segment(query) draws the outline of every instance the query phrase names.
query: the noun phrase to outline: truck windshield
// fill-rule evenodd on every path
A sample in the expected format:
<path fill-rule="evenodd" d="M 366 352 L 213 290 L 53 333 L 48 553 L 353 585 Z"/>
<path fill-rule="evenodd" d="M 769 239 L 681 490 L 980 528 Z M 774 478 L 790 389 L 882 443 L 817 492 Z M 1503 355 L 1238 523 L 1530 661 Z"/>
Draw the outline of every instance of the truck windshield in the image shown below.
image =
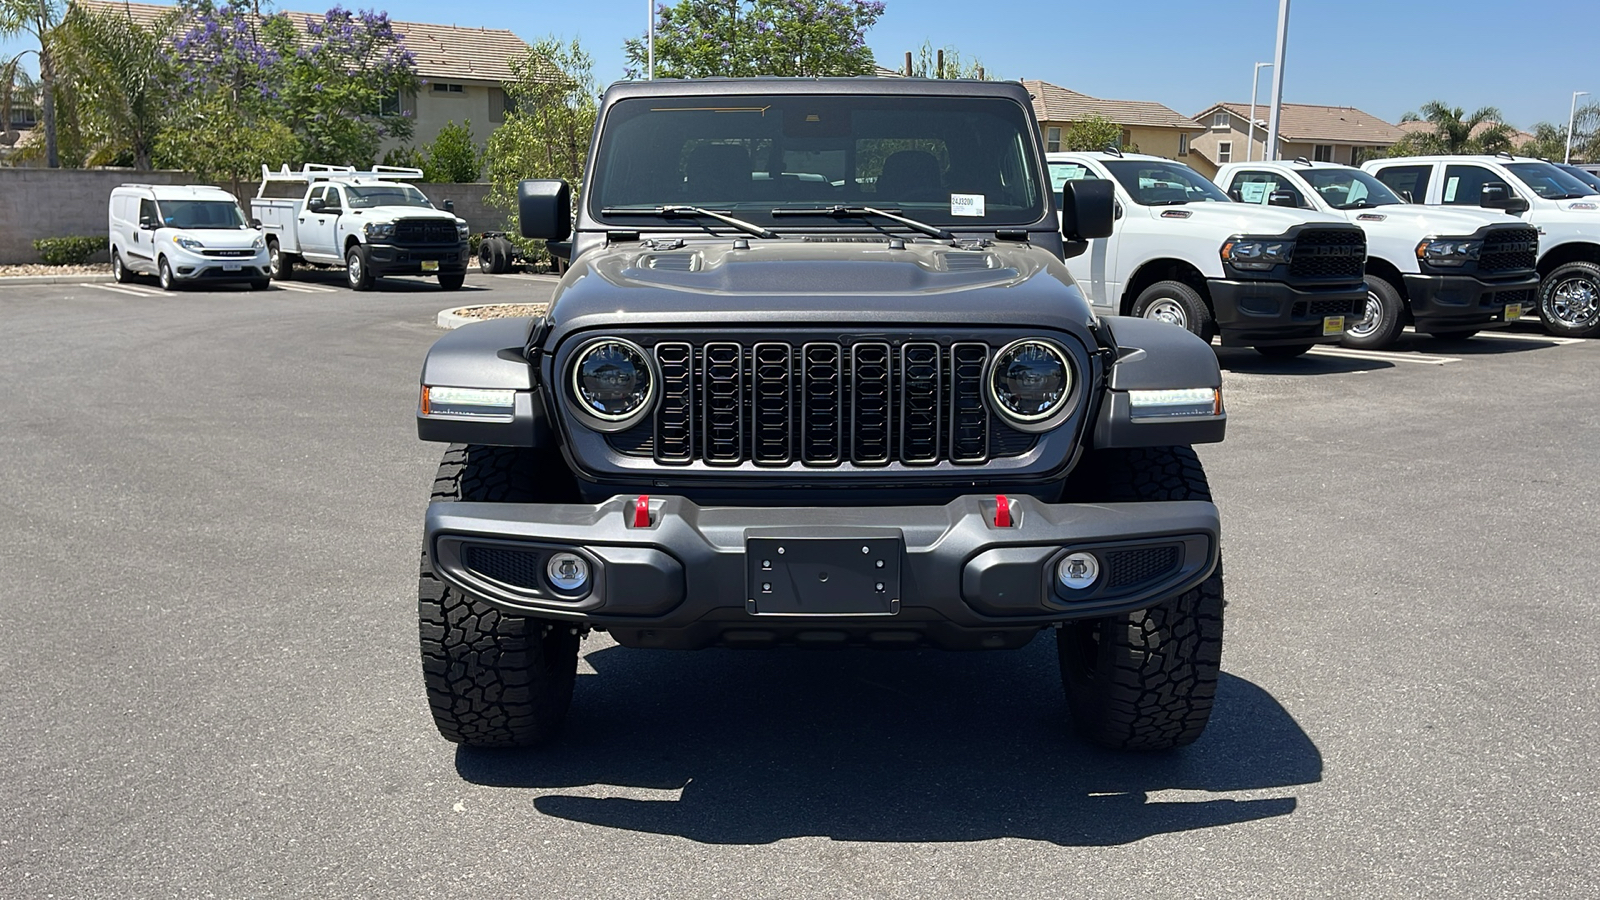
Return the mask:
<path fill-rule="evenodd" d="M 215 229 L 236 230 L 248 227 L 245 217 L 236 202 L 228 201 L 174 200 L 159 200 L 159 206 L 162 220 L 166 227 L 186 229 Z"/>
<path fill-rule="evenodd" d="M 1554 200 L 1571 199 L 1597 194 L 1597 190 L 1580 181 L 1552 164 L 1544 162 L 1504 163 L 1504 168 L 1516 176 L 1541 198 Z"/>
<path fill-rule="evenodd" d="M 1399 204 L 1404 203 L 1390 189 L 1373 177 L 1357 169 L 1335 168 L 1313 168 L 1297 171 L 1322 198 L 1325 203 L 1336 209 L 1347 210 Z"/>
<path fill-rule="evenodd" d="M 936 226 L 987 228 L 1037 223 L 1046 214 L 1035 141 L 1025 109 L 1017 102 L 995 97 L 891 97 L 830 94 L 630 99 L 613 104 L 602 126 L 590 193 L 591 215 L 635 228 L 651 209 L 692 206 L 729 213 L 749 222 L 772 227 L 812 227 L 811 220 L 785 215 L 785 210 L 871 206 Z M 702 217 L 696 227 L 718 227 L 715 220 Z M 885 227 L 880 216 L 871 226 Z"/>
<path fill-rule="evenodd" d="M 1568 165 L 1558 165 L 1560 170 L 1589 186 L 1593 192 L 1600 193 L 1600 176 L 1576 166 Z"/>
<path fill-rule="evenodd" d="M 426 208 L 433 208 L 431 203 L 421 191 L 413 187 L 401 185 L 364 187 L 346 186 L 345 191 L 350 209 L 367 209 L 383 206 L 404 206 Z"/>
<path fill-rule="evenodd" d="M 1156 160 L 1108 160 L 1103 163 L 1137 204 L 1145 206 L 1178 205 L 1193 202 L 1232 202 L 1219 188 L 1192 169 L 1179 163 Z"/>

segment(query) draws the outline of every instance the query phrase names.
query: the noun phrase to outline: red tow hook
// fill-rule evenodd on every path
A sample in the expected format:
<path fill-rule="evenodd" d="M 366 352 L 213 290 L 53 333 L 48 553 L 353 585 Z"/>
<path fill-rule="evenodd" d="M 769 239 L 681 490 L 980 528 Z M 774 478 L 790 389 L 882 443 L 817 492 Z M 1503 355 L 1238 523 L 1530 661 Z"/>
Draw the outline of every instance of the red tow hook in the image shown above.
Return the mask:
<path fill-rule="evenodd" d="M 650 499 L 648 495 L 641 495 L 635 500 L 632 526 L 636 528 L 647 528 L 651 526 Z"/>
<path fill-rule="evenodd" d="M 1011 511 L 1011 503 L 1006 495 L 996 495 L 995 527 L 1006 528 L 1012 527 L 1013 523 Z"/>

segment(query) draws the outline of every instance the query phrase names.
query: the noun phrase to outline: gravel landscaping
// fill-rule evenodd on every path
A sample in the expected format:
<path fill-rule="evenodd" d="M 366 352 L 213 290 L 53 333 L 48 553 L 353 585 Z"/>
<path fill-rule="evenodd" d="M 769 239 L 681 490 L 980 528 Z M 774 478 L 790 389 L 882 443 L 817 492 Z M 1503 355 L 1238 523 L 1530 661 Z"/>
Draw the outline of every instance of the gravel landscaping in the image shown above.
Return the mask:
<path fill-rule="evenodd" d="M 487 319 L 507 317 L 519 317 L 540 315 L 547 307 L 548 303 L 518 303 L 514 304 L 502 304 L 468 307 L 461 308 L 453 311 L 456 315 L 468 318 L 479 319 Z"/>
<path fill-rule="evenodd" d="M 62 265 L 56 266 L 40 264 L 8 265 L 0 265 L 0 278 L 11 277 L 46 276 L 104 275 L 111 272 L 110 264 Z"/>

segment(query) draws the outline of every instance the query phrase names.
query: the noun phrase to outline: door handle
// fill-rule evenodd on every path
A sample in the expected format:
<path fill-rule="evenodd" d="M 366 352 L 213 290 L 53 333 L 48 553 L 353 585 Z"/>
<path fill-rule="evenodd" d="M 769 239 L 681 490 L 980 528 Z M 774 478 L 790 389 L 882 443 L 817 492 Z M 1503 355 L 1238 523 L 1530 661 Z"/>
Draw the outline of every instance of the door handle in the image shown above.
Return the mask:
<path fill-rule="evenodd" d="M 306 220 L 304 219 L 306 218 L 299 218 L 298 221 L 300 224 L 304 224 Z"/>

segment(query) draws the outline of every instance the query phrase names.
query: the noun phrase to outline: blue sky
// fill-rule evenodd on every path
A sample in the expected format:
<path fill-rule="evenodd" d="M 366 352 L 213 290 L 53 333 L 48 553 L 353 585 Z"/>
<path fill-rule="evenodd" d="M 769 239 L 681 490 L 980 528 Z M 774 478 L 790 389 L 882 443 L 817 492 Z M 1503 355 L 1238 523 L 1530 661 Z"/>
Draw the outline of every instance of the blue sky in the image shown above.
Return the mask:
<path fill-rule="evenodd" d="M 1565 122 L 1573 90 L 1588 90 L 1600 98 L 1600 5 L 1593 0 L 1454 0 L 1419 4 L 1405 0 L 1300 0 L 1292 6 L 1285 101 L 1356 106 L 1390 121 L 1434 98 L 1463 107 L 1498 106 L 1512 124 L 1525 128 L 1537 121 Z M 1040 78 L 1101 98 L 1155 100 L 1189 116 L 1220 100 L 1248 102 L 1253 63 L 1273 60 L 1277 0 L 1233 0 L 1223 3 L 1165 0 L 1048 3 L 1013 0 L 887 0 L 888 11 L 867 37 L 880 62 L 892 68 L 924 40 L 957 47 L 1005 78 Z M 595 58 L 601 84 L 622 77 L 622 40 L 643 32 L 649 0 L 528 0 L 442 5 L 432 0 L 343 0 L 349 6 L 386 8 L 395 19 L 509 28 L 529 42 L 547 34 L 579 38 Z M 280 1 L 279 9 L 318 10 L 319 2 Z M 1262 97 L 1269 91 L 1269 71 L 1262 72 Z M 23 44 L 0 44 L 0 52 L 20 50 Z"/>

